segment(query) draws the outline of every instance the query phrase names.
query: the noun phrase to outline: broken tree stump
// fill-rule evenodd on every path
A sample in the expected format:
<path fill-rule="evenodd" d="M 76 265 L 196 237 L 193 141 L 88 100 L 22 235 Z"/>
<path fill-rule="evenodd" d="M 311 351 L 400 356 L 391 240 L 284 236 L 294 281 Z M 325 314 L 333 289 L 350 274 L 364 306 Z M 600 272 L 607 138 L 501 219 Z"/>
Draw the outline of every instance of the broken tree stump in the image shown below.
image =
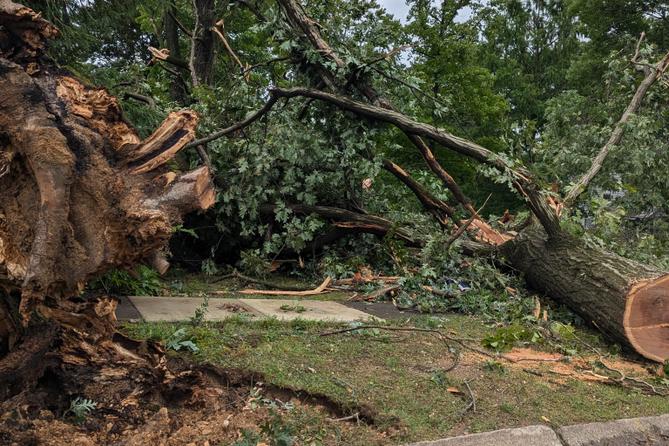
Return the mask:
<path fill-rule="evenodd" d="M 198 116 L 188 109 L 170 113 L 156 131 L 144 141 L 124 119 L 118 101 L 104 89 L 87 86 L 55 65 L 45 54 L 46 42 L 57 35 L 58 30 L 30 9 L 7 0 L 0 0 L 0 384 L 0 411 L 18 407 L 34 407 L 51 400 L 51 406 L 67 405 L 72 395 L 85 394 L 110 407 L 125 407 L 143 395 L 157 394 L 174 385 L 175 375 L 167 370 L 160 346 L 136 342 L 116 333 L 113 299 L 80 297 L 86 282 L 110 269 L 129 267 L 142 261 L 167 268 L 163 252 L 176 224 L 189 212 L 207 209 L 215 202 L 215 193 L 207 166 L 185 173 L 172 172 L 166 163 L 194 137 Z"/>

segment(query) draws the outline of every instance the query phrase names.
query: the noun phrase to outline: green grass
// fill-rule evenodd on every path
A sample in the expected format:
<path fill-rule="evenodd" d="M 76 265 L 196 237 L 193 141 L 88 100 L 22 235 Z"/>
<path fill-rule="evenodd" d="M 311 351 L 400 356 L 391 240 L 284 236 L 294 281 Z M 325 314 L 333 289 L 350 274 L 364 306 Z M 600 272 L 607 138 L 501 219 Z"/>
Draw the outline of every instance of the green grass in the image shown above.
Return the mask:
<path fill-rule="evenodd" d="M 465 361 L 451 372 L 439 371 L 450 364 L 449 346 L 430 334 L 379 331 L 320 336 L 321 332 L 333 329 L 337 325 L 304 321 L 280 322 L 272 319 L 251 321 L 243 317 L 234 317 L 224 322 L 192 328 L 194 340 L 200 349 L 193 359 L 262 372 L 271 383 L 325 394 L 350 407 L 365 403 L 381 413 L 378 427 L 355 426 L 343 428 L 338 424 L 329 422 L 322 413 L 303 408 L 290 415 L 286 422 L 299 425 L 297 431 L 324 439 L 324 444 L 352 444 L 394 444 L 487 430 L 548 422 L 556 425 L 658 414 L 667 410 L 667 398 L 644 395 L 617 387 L 583 382 L 568 378 L 558 379 L 536 376 L 519 369 L 484 361 L 477 363 Z M 458 336 L 480 338 L 495 331 L 474 317 L 449 315 L 441 318 L 422 316 L 401 322 L 409 325 L 439 327 Z M 126 326 L 126 330 L 135 337 L 165 339 L 176 329 L 173 323 L 140 323 Z M 465 381 L 470 385 L 476 397 L 476 411 L 463 413 L 469 402 Z M 392 427 L 394 417 L 400 420 L 401 429 L 389 429 L 392 435 L 382 436 L 380 432 Z M 598 342 L 590 332 L 578 332 L 591 343 Z M 446 391 L 452 385 L 466 394 L 458 395 Z"/>

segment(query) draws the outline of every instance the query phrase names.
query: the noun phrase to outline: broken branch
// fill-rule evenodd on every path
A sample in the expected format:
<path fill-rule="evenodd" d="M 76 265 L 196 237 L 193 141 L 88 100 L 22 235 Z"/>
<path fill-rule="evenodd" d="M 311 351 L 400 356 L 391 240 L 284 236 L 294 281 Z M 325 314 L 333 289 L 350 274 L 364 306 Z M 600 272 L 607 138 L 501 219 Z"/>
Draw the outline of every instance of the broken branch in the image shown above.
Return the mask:
<path fill-rule="evenodd" d="M 188 69 L 188 63 L 183 60 L 170 55 L 169 49 L 159 49 L 149 46 L 148 50 L 151 54 L 155 60 L 163 61 L 183 69 Z"/>
<path fill-rule="evenodd" d="M 317 288 L 311 290 L 301 291 L 279 290 L 269 290 L 247 289 L 239 291 L 240 294 L 255 294 L 270 295 L 293 296 L 301 297 L 306 296 L 317 295 L 323 293 L 333 280 L 329 275 Z"/>
<path fill-rule="evenodd" d="M 201 145 L 205 145 L 210 142 L 244 128 L 251 124 L 270 111 L 279 98 L 277 95 L 270 95 L 270 97 L 263 107 L 251 115 L 227 128 L 217 131 L 209 135 L 209 136 L 198 139 L 186 145 L 185 148 L 195 147 Z"/>
<path fill-rule="evenodd" d="M 248 73 L 244 70 L 248 67 L 243 64 L 230 45 L 227 39 L 224 34 L 224 22 L 222 18 L 215 25 L 212 30 L 221 40 L 225 49 L 232 58 L 240 67 L 244 76 L 245 80 L 248 81 Z"/>

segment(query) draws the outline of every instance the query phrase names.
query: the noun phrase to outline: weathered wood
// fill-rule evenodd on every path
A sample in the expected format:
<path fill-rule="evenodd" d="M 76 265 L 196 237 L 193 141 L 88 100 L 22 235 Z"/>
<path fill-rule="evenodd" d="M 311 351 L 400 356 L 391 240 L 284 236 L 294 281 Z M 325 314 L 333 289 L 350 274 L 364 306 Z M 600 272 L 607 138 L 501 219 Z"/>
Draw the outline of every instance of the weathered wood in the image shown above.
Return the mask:
<path fill-rule="evenodd" d="M 501 246 L 501 251 L 514 267 L 522 273 L 531 286 L 569 307 L 611 339 L 649 359 L 661 362 L 669 358 L 669 277 L 667 273 L 585 244 L 580 240 L 565 234 L 558 238 L 548 239 L 544 231 L 535 226 L 523 231 L 513 240 Z"/>

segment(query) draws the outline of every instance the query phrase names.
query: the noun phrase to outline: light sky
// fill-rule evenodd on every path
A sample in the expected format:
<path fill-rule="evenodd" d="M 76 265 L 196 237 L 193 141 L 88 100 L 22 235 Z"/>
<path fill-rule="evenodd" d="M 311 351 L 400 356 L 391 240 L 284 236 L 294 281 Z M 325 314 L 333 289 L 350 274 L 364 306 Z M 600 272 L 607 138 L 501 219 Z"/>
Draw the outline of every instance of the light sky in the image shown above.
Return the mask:
<path fill-rule="evenodd" d="M 383 7 L 397 19 L 404 23 L 406 20 L 409 8 L 405 0 L 377 0 L 379 4 Z M 466 7 L 461 9 L 455 19 L 456 22 L 463 22 L 469 18 L 471 14 L 471 8 Z M 441 0 L 433 0 L 433 2 L 441 4 Z"/>
<path fill-rule="evenodd" d="M 403 22 L 405 21 L 409 8 L 405 1 L 406 0 L 378 0 L 378 3 L 383 7 L 397 19 L 401 20 Z"/>

